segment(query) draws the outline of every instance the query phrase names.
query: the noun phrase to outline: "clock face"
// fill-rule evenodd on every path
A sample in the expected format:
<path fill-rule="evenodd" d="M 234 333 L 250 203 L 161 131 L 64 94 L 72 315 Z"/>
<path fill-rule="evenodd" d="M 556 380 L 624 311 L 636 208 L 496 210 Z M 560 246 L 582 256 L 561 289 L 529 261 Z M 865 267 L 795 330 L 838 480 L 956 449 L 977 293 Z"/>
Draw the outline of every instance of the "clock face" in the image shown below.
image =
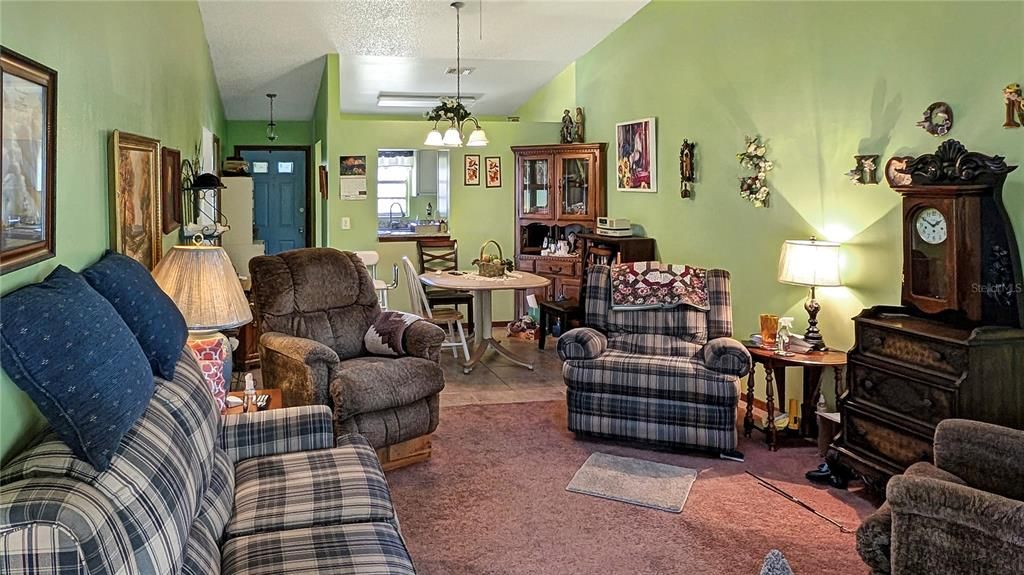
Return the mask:
<path fill-rule="evenodd" d="M 915 219 L 915 228 L 917 233 L 921 240 L 930 244 L 935 245 L 943 243 L 947 237 L 947 226 L 946 219 L 940 211 L 934 208 L 925 208 L 919 212 Z"/>

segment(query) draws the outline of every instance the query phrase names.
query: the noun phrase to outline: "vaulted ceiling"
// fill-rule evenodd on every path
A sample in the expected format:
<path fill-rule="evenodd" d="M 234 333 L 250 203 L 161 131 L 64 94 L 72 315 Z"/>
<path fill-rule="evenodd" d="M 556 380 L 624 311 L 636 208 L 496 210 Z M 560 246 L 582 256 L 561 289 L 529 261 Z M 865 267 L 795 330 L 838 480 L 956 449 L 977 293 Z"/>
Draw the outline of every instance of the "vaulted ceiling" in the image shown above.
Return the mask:
<path fill-rule="evenodd" d="M 200 10 L 228 120 L 265 119 L 269 110 L 265 93 L 276 92 L 275 117 L 282 120 L 308 120 L 312 116 L 325 54 L 340 53 L 341 111 L 353 113 L 420 113 L 423 109 L 381 108 L 376 105 L 379 94 L 454 94 L 456 78 L 444 72 L 455 65 L 456 15 L 448 0 L 365 0 L 244 2 L 219 0 L 200 0 Z M 530 95 L 637 12 L 649 0 L 468 0 L 461 12 L 462 66 L 476 69 L 462 80 L 462 93 L 477 97 L 472 111 L 481 115 L 511 115 Z"/>

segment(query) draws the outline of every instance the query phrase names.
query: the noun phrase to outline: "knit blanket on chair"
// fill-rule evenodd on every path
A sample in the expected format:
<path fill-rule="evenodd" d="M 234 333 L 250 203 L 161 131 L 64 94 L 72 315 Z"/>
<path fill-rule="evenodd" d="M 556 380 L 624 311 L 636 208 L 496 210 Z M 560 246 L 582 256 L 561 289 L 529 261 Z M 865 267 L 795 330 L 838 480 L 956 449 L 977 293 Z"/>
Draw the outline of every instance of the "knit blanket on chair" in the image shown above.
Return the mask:
<path fill-rule="evenodd" d="M 406 356 L 405 341 L 405 333 L 407 328 L 414 323 L 423 319 L 419 316 L 397 311 L 384 311 L 377 316 L 374 324 L 370 326 L 364 336 L 364 344 L 368 353 L 373 355 L 390 356 Z"/>
<path fill-rule="evenodd" d="M 706 285 L 706 269 L 676 264 L 663 264 L 659 262 L 633 262 L 613 265 L 611 269 L 612 288 L 612 310 L 638 310 L 668 308 L 686 305 L 705 311 L 710 310 L 708 291 Z"/>

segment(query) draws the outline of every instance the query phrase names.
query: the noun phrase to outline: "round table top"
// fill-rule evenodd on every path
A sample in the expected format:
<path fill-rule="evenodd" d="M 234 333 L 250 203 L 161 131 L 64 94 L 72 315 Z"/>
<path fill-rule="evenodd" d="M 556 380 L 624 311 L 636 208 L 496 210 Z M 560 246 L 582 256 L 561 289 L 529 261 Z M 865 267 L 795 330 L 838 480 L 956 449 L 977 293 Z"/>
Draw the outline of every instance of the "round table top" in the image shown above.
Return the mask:
<path fill-rule="evenodd" d="M 450 272 L 427 272 L 419 276 L 421 282 L 429 286 L 462 291 L 486 291 L 539 288 L 544 287 L 550 284 L 549 279 L 525 271 L 515 271 L 498 278 L 481 277 L 476 271 L 467 271 L 457 275 Z"/>
<path fill-rule="evenodd" d="M 750 341 L 743 341 L 744 344 L 755 360 L 769 360 L 780 365 L 809 366 L 844 366 L 847 362 L 847 356 L 845 352 L 833 350 L 823 351 L 813 351 L 805 354 L 795 353 L 791 356 L 779 356 L 771 349 L 766 349 Z"/>

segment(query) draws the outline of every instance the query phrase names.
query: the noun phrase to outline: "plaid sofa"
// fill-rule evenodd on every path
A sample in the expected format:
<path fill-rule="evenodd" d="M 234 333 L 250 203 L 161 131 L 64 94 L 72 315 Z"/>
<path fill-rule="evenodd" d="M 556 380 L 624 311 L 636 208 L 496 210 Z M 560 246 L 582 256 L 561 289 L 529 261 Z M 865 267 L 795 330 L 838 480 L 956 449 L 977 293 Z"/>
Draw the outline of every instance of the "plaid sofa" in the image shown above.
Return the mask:
<path fill-rule="evenodd" d="M 599 265 L 589 267 L 584 294 L 585 327 L 566 332 L 558 341 L 557 351 L 563 362 L 563 377 L 567 387 L 568 427 L 577 433 L 719 452 L 734 451 L 737 442 L 736 411 L 739 398 L 738 380 L 749 372 L 752 359 L 744 346 L 733 339 L 729 272 L 718 269 L 707 270 L 707 281 L 710 308 L 707 312 L 687 306 L 650 310 L 612 310 L 610 267 Z"/>
<path fill-rule="evenodd" d="M 145 413 L 125 436 L 108 470 L 101 472 L 77 457 L 51 430 L 0 470 L 0 574 L 128 574 L 238 575 L 336 573 L 411 574 L 415 572 L 400 533 L 385 478 L 373 450 L 361 435 L 333 437 L 331 412 L 327 406 L 309 406 L 221 417 L 193 355 L 184 349 L 172 381 L 156 379 L 156 391 Z"/>

